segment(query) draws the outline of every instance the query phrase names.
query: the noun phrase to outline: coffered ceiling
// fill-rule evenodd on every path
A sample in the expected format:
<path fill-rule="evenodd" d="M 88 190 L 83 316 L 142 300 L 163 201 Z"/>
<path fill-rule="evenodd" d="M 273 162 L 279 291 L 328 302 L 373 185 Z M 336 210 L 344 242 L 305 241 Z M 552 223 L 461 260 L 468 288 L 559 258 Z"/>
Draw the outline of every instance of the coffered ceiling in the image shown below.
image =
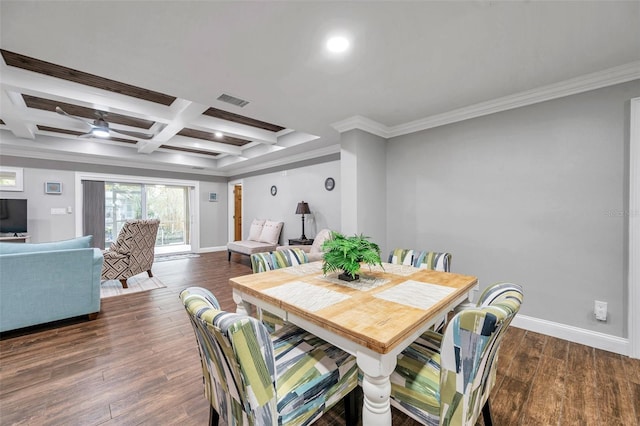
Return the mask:
<path fill-rule="evenodd" d="M 0 1 L 0 154 L 230 176 L 339 152 L 339 123 L 356 116 L 383 129 L 410 128 L 412 123 L 573 79 L 640 62 L 640 2 L 499 2 L 478 0 L 466 2 L 264 2 L 157 1 L 131 2 L 108 1 L 5 1 Z M 351 41 L 350 50 L 338 56 L 324 51 L 325 38 L 338 32 Z M 92 122 L 104 117 L 112 131 L 109 138 L 87 137 Z M 142 133 L 149 137 L 133 137 L 116 131 Z M 57 106 L 72 117 L 56 113 Z"/>

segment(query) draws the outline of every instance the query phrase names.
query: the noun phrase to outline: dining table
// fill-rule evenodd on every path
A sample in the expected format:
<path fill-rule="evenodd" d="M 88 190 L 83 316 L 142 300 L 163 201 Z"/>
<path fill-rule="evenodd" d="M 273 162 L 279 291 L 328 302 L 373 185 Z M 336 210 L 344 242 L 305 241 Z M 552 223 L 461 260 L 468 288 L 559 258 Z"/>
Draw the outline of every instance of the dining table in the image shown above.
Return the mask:
<path fill-rule="evenodd" d="M 473 276 L 418 268 L 411 266 L 386 263 L 374 266 L 363 265 L 359 271 L 360 279 L 351 282 L 339 279 L 337 273 L 323 273 L 321 261 L 231 278 L 230 283 L 238 313 L 250 314 L 255 307 L 266 310 L 338 347 L 355 356 L 357 364 L 362 373 L 362 389 L 363 393 L 362 424 L 369 426 L 391 425 L 391 407 L 390 402 L 391 386 L 390 377 L 396 366 L 397 356 L 423 333 L 443 320 L 452 309 L 469 299 L 469 294 L 477 287 L 477 278 Z"/>

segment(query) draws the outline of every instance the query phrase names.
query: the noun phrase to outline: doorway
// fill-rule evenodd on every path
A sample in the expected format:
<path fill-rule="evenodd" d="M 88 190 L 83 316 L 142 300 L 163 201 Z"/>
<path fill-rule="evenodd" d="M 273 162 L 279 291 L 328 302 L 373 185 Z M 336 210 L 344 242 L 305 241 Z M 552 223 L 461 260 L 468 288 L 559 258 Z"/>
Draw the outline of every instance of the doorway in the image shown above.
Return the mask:
<path fill-rule="evenodd" d="M 242 185 L 236 184 L 233 189 L 234 195 L 234 213 L 233 217 L 234 227 L 234 241 L 242 240 Z"/>
<path fill-rule="evenodd" d="M 228 226 L 227 230 L 228 236 L 228 241 L 237 241 L 242 240 L 243 229 L 242 225 L 243 211 L 243 184 L 242 180 L 237 180 L 228 182 L 228 214 L 227 219 Z"/>

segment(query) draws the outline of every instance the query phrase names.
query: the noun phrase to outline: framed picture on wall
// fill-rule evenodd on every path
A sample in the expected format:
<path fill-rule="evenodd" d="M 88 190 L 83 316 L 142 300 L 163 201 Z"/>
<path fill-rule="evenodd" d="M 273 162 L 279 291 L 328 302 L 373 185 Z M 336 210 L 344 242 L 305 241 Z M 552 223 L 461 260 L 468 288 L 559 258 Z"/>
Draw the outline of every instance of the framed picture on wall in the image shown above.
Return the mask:
<path fill-rule="evenodd" d="M 209 202 L 217 202 L 217 193 L 213 192 L 209 192 Z"/>
<path fill-rule="evenodd" d="M 50 194 L 62 194 L 62 186 L 61 182 L 45 182 L 45 193 Z"/>

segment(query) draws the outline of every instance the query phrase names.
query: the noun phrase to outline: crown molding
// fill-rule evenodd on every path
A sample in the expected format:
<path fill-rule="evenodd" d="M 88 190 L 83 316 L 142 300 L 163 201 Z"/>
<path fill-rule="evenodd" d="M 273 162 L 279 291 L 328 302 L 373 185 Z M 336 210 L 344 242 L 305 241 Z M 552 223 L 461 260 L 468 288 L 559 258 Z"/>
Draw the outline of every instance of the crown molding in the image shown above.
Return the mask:
<path fill-rule="evenodd" d="M 334 129 L 341 133 L 343 133 L 350 130 L 359 129 L 386 139 L 387 138 L 392 137 L 388 126 L 362 116 L 357 115 L 332 124 L 331 125 Z"/>
<path fill-rule="evenodd" d="M 406 123 L 390 127 L 362 116 L 354 116 L 332 124 L 333 128 L 342 133 L 354 129 L 359 129 L 387 139 L 487 115 L 589 91 L 630 81 L 640 79 L 640 61 L 635 61 L 630 63 L 545 86 L 465 107 Z"/>
<path fill-rule="evenodd" d="M 261 162 L 260 164 L 244 167 L 235 167 L 225 174 L 228 177 L 235 177 L 258 171 L 286 165 L 302 161 L 309 160 L 333 154 L 340 153 L 340 144 L 335 144 L 326 147 L 287 156 L 285 156 L 269 161 Z"/>

